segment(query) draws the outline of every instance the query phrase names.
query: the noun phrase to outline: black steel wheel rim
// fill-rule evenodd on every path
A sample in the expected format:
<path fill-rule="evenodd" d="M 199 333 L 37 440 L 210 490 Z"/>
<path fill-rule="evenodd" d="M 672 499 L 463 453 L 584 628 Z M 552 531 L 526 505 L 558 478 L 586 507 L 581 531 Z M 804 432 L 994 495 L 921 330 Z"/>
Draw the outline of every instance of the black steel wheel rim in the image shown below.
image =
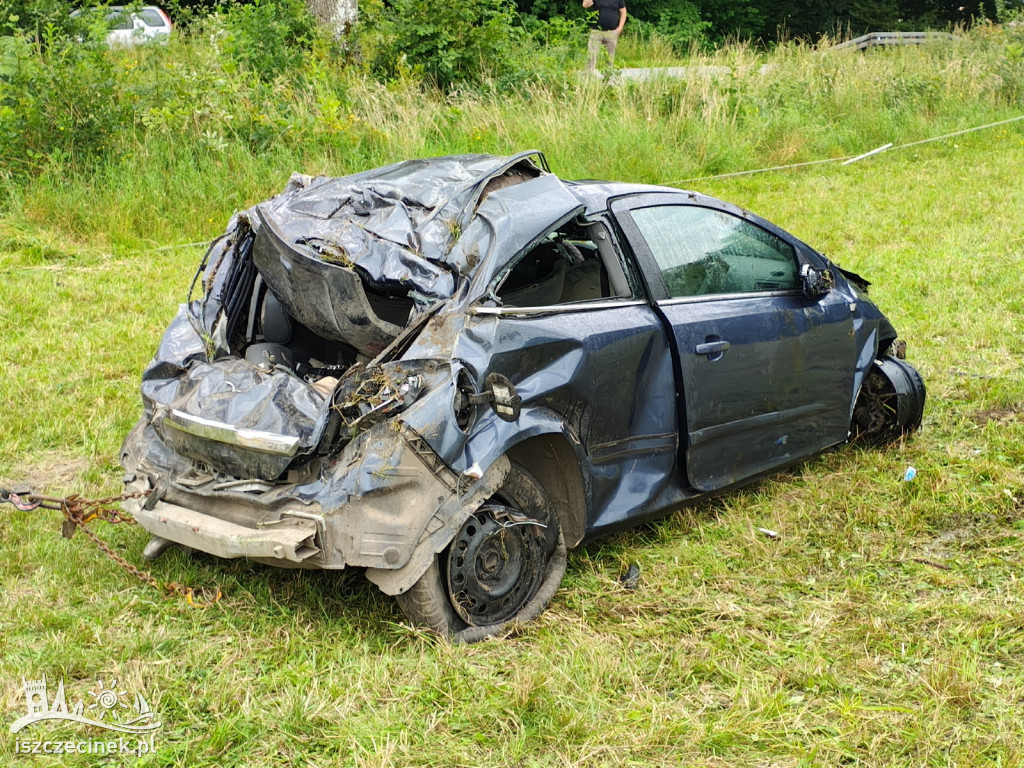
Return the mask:
<path fill-rule="evenodd" d="M 535 521 L 519 522 L 508 519 L 498 521 L 489 509 L 483 508 L 466 520 L 450 546 L 447 567 L 447 582 L 452 605 L 466 623 L 473 626 L 485 626 L 503 623 L 516 615 L 536 592 L 543 578 L 545 562 L 542 531 Z"/>

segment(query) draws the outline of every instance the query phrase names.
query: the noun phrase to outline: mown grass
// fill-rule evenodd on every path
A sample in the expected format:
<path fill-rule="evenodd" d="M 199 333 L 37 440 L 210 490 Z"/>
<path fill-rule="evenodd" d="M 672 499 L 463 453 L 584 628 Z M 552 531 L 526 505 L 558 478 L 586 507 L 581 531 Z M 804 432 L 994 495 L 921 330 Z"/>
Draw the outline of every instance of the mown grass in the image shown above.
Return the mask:
<path fill-rule="evenodd" d="M 515 637 L 455 648 L 405 625 L 397 607 L 357 574 L 296 573 L 174 552 L 153 564 L 158 579 L 224 589 L 222 602 L 200 609 L 142 586 L 79 537 L 62 540 L 54 513 L 0 510 L 0 693 L 6 724 L 24 712 L 21 677 L 65 678 L 70 697 L 84 697 L 100 678 L 146 694 L 162 722 L 155 753 L 139 765 L 580 766 L 629 765 L 1024 765 L 1021 718 L 1024 694 L 1021 570 L 1024 563 L 1024 438 L 1020 283 L 1023 133 L 1019 123 L 861 161 L 687 184 L 760 212 L 874 282 L 871 293 L 909 343 L 909 356 L 926 378 L 930 396 L 922 432 L 883 451 L 842 448 L 770 480 L 576 551 L 549 611 Z M 827 71 L 840 98 L 799 103 L 795 76 L 818 87 L 823 58 L 782 52 L 772 64 L 789 75 L 752 87 L 753 65 L 734 80 L 534 94 L 499 106 L 486 95 L 414 104 L 414 92 L 363 84 L 353 125 L 374 124 L 379 136 L 351 156 L 322 142 L 256 154 L 234 144 L 220 151 L 125 155 L 92 174 L 65 176 L 57 166 L 18 188 L 0 224 L 0 486 L 22 482 L 60 494 L 118 491 L 117 446 L 139 411 L 138 376 L 185 291 L 200 249 L 156 249 L 210 239 L 230 213 L 278 190 L 292 169 L 341 173 L 360 161 L 453 151 L 545 148 L 559 174 L 663 182 L 787 161 L 851 154 L 1016 115 L 1019 109 L 978 94 L 972 59 L 957 63 L 934 53 L 908 51 L 850 60 Z M 954 85 L 948 102 L 936 95 L 871 122 L 875 101 L 896 104 L 897 83 L 936 72 Z M 97 530 L 137 564 L 147 536 L 133 527 L 107 526 Z M 92 766 L 95 757 L 24 758 L 10 735 L 0 739 L 0 761 Z M 33 725 L 33 738 L 84 738 L 81 726 Z M 625 589 L 618 577 L 634 562 L 642 574 L 637 590 Z M 741 64 L 750 53 L 723 52 Z"/>

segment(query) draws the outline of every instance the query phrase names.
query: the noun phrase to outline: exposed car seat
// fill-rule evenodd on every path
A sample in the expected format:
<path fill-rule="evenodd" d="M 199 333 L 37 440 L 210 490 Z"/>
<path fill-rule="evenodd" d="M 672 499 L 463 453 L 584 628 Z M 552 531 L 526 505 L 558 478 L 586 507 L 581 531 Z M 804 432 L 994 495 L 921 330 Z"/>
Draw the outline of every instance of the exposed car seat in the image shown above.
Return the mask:
<path fill-rule="evenodd" d="M 551 264 L 549 272 L 536 281 L 511 291 L 499 293 L 504 306 L 525 307 L 545 306 L 557 304 L 562 296 L 568 264 L 564 259 L 559 258 Z"/>
<path fill-rule="evenodd" d="M 292 332 L 291 322 L 286 312 L 273 293 L 268 290 L 264 293 L 260 313 L 260 326 L 265 343 L 250 344 L 245 350 L 245 359 L 254 364 L 266 367 L 281 365 L 294 368 L 295 361 L 294 356 L 286 345 L 291 340 Z"/>
<path fill-rule="evenodd" d="M 604 286 L 607 284 L 604 267 L 600 262 L 595 260 L 574 265 L 568 269 L 565 276 L 563 289 L 558 303 L 565 303 L 598 299 L 608 295 Z"/>

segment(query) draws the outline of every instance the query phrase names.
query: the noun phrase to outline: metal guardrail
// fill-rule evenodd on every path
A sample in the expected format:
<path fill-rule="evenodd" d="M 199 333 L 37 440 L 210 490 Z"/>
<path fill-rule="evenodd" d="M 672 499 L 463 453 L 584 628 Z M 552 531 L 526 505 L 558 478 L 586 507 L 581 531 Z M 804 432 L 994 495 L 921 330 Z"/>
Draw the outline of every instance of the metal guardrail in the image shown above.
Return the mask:
<path fill-rule="evenodd" d="M 850 48 L 861 50 L 877 46 L 910 45 L 935 42 L 946 42 L 954 40 L 954 35 L 942 32 L 876 32 L 867 34 L 833 46 L 831 50 L 845 49 Z"/>

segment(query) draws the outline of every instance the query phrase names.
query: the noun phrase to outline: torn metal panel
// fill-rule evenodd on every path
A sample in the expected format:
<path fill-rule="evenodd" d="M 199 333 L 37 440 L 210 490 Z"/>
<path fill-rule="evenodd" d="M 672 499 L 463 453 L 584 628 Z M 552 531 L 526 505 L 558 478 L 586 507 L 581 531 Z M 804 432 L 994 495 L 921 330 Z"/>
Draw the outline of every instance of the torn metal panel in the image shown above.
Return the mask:
<path fill-rule="evenodd" d="M 187 305 L 182 304 L 162 337 L 154 357 L 143 372 L 142 381 L 143 400 L 148 409 L 152 403 L 169 404 L 173 397 L 174 383 L 179 374 L 191 364 L 205 359 L 207 350 L 202 338 L 198 335 L 189 318 L 189 311 Z"/>
<path fill-rule="evenodd" d="M 272 221 L 263 221 L 258 231 L 253 257 L 262 277 L 289 315 L 319 335 L 330 340 L 349 343 L 357 349 L 370 354 L 378 353 L 399 334 L 412 308 L 412 302 L 399 296 L 380 296 L 376 307 L 372 306 L 362 279 L 351 266 L 326 260 L 319 254 L 311 255 L 288 245 Z"/>
<path fill-rule="evenodd" d="M 540 175 L 542 171 L 528 158 L 537 153 L 529 152 L 507 157 L 475 155 L 408 161 L 342 178 L 316 178 L 307 185 L 257 207 L 262 221 L 272 221 L 286 243 L 311 255 L 347 260 L 375 282 L 405 284 L 423 295 L 438 298 L 449 296 L 454 286 L 448 273 L 441 265 L 470 219 L 491 178 L 510 174 L 524 180 Z"/>
<path fill-rule="evenodd" d="M 430 386 L 426 387 L 422 395 L 401 414 L 402 423 L 408 425 L 420 435 L 443 461 L 452 467 L 463 451 L 472 423 L 459 424 L 458 414 L 459 382 L 463 380 L 465 366 L 460 362 L 456 361 L 444 366 L 431 380 Z M 414 361 L 419 365 L 423 361 Z"/>
<path fill-rule="evenodd" d="M 154 536 L 227 558 L 247 557 L 282 566 L 314 568 L 364 567 L 396 572 L 394 576 L 376 576 L 384 591 L 404 591 L 426 569 L 424 546 L 432 552 L 448 543 L 441 540 L 496 491 L 508 470 L 508 460 L 498 461 L 480 476 L 458 476 L 444 465 L 415 431 L 399 423 L 387 422 L 373 426 L 353 440 L 319 477 L 303 485 L 287 484 L 263 492 L 210 476 L 193 485 L 186 473 L 174 474 L 154 464 L 153 443 L 162 441 L 156 432 L 134 435 L 146 447 L 150 469 L 162 476 L 159 500 L 148 506 L 139 498 L 126 503 L 139 524 Z M 145 491 L 153 487 L 148 478 L 133 478 L 129 488 Z"/>
<path fill-rule="evenodd" d="M 413 556 L 398 568 L 367 568 L 366 574 L 368 579 L 389 595 L 401 594 L 409 590 L 429 566 L 434 556 L 446 547 L 459 528 L 485 501 L 499 490 L 509 471 L 509 460 L 502 457 L 488 468 L 481 478 L 459 477 L 456 488 L 437 507 L 435 512 L 422 527 L 416 526 L 421 532 L 413 549 Z"/>
<path fill-rule="evenodd" d="M 365 199 L 352 205 L 350 184 L 341 179 L 326 180 L 314 189 L 322 194 L 326 186 L 333 194 L 329 202 L 339 207 L 324 219 L 302 206 L 307 202 L 305 195 L 297 195 L 287 207 L 257 206 L 258 232 L 269 225 L 282 245 L 314 260 L 358 269 L 376 284 L 411 287 L 428 297 L 442 298 L 451 294 L 455 283 L 447 269 L 435 263 L 443 253 L 425 254 L 416 224 L 404 202 L 380 197 L 375 192 L 373 199 Z M 372 193 L 364 189 L 361 194 L 366 198 Z M 448 241 L 454 234 L 447 232 Z"/>
<path fill-rule="evenodd" d="M 269 370 L 240 359 L 229 359 L 215 363 L 196 362 L 175 380 L 174 397 L 167 398 L 167 389 L 160 393 L 168 402 L 154 414 L 153 422 L 165 442 L 183 455 L 241 478 L 277 479 L 298 455 L 308 453 L 316 447 L 327 420 L 328 399 L 289 371 L 275 368 Z"/>
<path fill-rule="evenodd" d="M 475 274 L 469 295 L 478 296 L 482 293 L 480 288 L 489 284 L 498 272 L 506 267 L 513 258 L 537 242 L 558 226 L 583 212 L 584 206 L 562 181 L 553 176 L 544 176 L 489 196 L 478 208 L 474 219 L 449 256 L 449 260 L 459 265 L 462 271 L 474 270 Z"/>
<path fill-rule="evenodd" d="M 366 354 L 375 355 L 398 335 L 413 313 L 450 296 L 456 291 L 458 277 L 471 271 L 476 261 L 455 247 L 474 218 L 478 201 L 496 189 L 528 182 L 543 173 L 524 153 L 504 158 L 480 155 L 407 162 L 343 178 L 293 179 L 287 191 L 253 209 L 242 219 L 257 232 L 252 258 L 263 279 L 291 316 L 322 337 L 350 344 Z"/>

